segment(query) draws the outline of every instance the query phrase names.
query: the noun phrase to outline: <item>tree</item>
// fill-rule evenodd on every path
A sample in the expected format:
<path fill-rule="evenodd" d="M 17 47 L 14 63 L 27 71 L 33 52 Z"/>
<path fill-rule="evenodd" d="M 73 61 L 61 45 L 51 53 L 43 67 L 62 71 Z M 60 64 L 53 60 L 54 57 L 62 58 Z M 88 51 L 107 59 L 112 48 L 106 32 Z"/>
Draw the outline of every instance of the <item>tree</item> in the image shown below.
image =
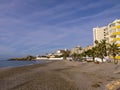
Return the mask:
<path fill-rule="evenodd" d="M 97 48 L 95 47 L 94 46 L 91 50 L 91 55 L 93 59 L 93 63 L 95 61 L 96 51 Z"/>
<path fill-rule="evenodd" d="M 115 65 L 116 64 L 119 62 L 117 60 L 117 63 L 115 58 L 116 56 L 119 52 L 119 46 L 116 45 L 118 44 L 113 43 L 111 44 L 109 44 L 108 50 L 110 55 L 112 55 Z"/>
<path fill-rule="evenodd" d="M 66 50 L 63 50 L 63 58 L 65 61 L 68 56 L 69 58 L 70 52 L 69 50 L 64 51 Z"/>
<path fill-rule="evenodd" d="M 86 54 L 83 56 L 87 56 L 86 55 L 90 57 L 92 57 L 94 63 L 95 59 L 96 53 L 96 47 L 92 47 L 94 48 L 88 50 L 83 53 L 84 54 Z"/>
<path fill-rule="evenodd" d="M 96 46 L 96 56 L 102 59 L 102 63 L 103 61 L 104 56 L 107 56 L 107 47 L 106 49 L 107 44 L 105 40 L 101 40 L 100 42 L 96 41 L 95 40 Z"/>

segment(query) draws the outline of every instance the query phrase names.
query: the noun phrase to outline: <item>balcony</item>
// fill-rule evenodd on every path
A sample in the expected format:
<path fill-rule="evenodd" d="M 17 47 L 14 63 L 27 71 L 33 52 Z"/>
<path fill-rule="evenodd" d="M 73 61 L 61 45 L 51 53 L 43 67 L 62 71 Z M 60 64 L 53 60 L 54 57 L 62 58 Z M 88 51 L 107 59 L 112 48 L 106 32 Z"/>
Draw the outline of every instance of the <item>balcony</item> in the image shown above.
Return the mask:
<path fill-rule="evenodd" d="M 120 41 L 120 38 L 115 38 L 111 41 L 113 42 Z"/>
<path fill-rule="evenodd" d="M 115 29 L 119 29 L 120 27 L 120 25 L 112 27 L 113 31 Z"/>
<path fill-rule="evenodd" d="M 118 44 L 116 45 L 120 47 L 120 44 Z"/>
<path fill-rule="evenodd" d="M 111 37 L 118 35 L 120 35 L 120 32 L 113 32 L 111 35 Z"/>

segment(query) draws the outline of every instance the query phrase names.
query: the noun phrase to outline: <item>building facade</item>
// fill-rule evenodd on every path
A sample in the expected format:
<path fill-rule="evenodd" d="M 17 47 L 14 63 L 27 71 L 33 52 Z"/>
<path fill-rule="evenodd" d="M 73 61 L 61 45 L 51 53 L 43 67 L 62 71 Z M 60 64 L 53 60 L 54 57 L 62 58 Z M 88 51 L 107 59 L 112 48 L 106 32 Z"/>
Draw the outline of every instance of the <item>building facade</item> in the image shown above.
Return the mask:
<path fill-rule="evenodd" d="M 75 54 L 81 54 L 82 52 L 82 48 L 79 46 L 77 46 L 73 48 L 70 50 L 70 55 Z"/>
<path fill-rule="evenodd" d="M 107 27 L 106 26 L 102 27 L 99 27 L 93 28 L 93 38 L 94 42 L 93 40 L 95 46 L 95 41 L 97 40 L 98 41 L 102 41 L 100 40 L 106 39 L 106 37 Z"/>
<path fill-rule="evenodd" d="M 83 52 L 87 51 L 93 48 L 95 46 L 91 45 L 89 45 L 87 46 L 82 49 L 82 53 Z"/>
<path fill-rule="evenodd" d="M 95 40 L 93 41 L 97 40 L 100 41 L 104 39 L 105 40 L 107 41 L 105 42 L 112 43 L 110 44 L 115 43 L 119 46 L 120 46 L 120 19 L 116 19 L 116 20 L 110 23 L 106 26 L 93 28 L 93 40 Z M 120 55 L 119 55 L 116 57 L 120 59 Z M 95 44 L 95 42 L 94 42 L 94 46 Z"/>
<path fill-rule="evenodd" d="M 120 45 L 120 19 L 118 20 L 116 20 L 108 25 L 108 29 L 109 39 L 109 43 L 113 43 L 113 42 L 117 44 L 119 47 Z"/>

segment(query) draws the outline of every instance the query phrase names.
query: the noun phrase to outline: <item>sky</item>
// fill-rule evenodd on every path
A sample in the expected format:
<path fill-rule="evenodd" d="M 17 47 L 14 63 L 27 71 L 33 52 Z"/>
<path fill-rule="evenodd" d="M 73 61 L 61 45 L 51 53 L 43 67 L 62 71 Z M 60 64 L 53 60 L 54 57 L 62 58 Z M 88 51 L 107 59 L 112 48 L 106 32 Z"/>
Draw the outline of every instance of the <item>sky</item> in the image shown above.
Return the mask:
<path fill-rule="evenodd" d="M 93 28 L 98 26 L 99 27 L 104 26 L 112 22 L 116 19 L 120 19 L 120 1 L 118 0 L 0 0 L 0 57 L 7 56 L 19 56 L 32 55 L 36 55 L 53 52 L 54 51 L 58 49 L 63 49 L 65 48 L 70 49 L 74 47 L 80 45 L 78 46 L 84 47 L 88 45 L 92 45 L 93 43 L 93 34 L 92 30 Z"/>

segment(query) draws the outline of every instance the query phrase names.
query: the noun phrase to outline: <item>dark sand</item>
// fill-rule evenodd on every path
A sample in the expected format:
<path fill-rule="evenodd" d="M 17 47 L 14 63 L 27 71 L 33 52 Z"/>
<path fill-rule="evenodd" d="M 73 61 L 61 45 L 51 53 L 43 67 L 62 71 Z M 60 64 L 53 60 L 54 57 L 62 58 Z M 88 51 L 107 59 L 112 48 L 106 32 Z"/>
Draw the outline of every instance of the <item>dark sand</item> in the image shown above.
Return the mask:
<path fill-rule="evenodd" d="M 85 63 L 70 61 L 56 61 L 45 64 L 41 64 L 26 66 L 3 69 L 0 69 L 0 90 L 120 90 L 120 63 L 116 65 L 112 63 L 102 63 L 98 64 L 92 63 Z M 107 89 L 108 88 L 110 89 Z"/>

